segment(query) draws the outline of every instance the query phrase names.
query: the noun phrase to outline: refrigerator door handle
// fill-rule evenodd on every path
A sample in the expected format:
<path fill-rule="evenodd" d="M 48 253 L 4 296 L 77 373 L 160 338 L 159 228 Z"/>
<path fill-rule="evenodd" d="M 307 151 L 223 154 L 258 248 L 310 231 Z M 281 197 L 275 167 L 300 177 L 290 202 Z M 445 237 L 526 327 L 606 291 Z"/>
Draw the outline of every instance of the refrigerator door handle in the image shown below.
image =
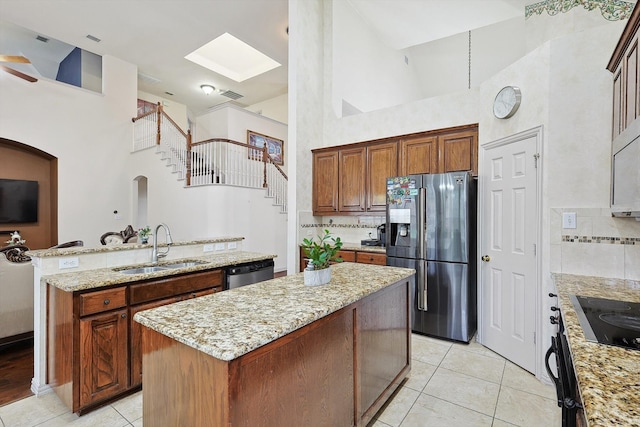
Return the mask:
<path fill-rule="evenodd" d="M 423 262 L 423 267 L 418 269 L 418 274 L 416 279 L 418 283 L 417 290 L 417 309 L 423 311 L 427 311 L 427 278 L 426 269 L 427 263 Z"/>

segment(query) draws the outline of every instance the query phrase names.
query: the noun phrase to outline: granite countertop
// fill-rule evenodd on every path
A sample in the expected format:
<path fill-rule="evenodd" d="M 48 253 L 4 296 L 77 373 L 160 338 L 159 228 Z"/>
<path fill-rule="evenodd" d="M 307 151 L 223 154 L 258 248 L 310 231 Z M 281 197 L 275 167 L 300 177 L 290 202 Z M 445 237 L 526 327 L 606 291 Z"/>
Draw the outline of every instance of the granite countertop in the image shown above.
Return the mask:
<path fill-rule="evenodd" d="M 94 247 L 80 246 L 76 246 L 68 248 L 32 250 L 27 251 L 27 255 L 31 257 L 37 257 L 41 258 L 74 255 L 121 251 L 136 249 L 153 248 L 153 243 L 142 244 L 140 243 L 127 243 L 116 245 L 103 245 Z M 245 237 L 220 237 L 216 238 L 200 239 L 185 241 L 174 242 L 171 246 L 181 246 L 212 243 L 242 241 Z M 159 242 L 157 247 L 167 247 L 165 242 Z"/>
<path fill-rule="evenodd" d="M 398 281 L 411 276 L 416 270 L 347 262 L 333 265 L 331 283 L 320 286 L 304 286 L 303 272 L 279 278 L 169 305 L 137 313 L 134 320 L 173 339 L 221 360 L 230 361 L 334 312 Z"/>
<path fill-rule="evenodd" d="M 118 271 L 127 269 L 150 265 L 150 263 L 71 272 L 43 276 L 41 280 L 59 289 L 69 292 L 93 289 L 113 285 L 122 284 L 156 278 L 160 278 L 178 274 L 193 272 L 204 271 L 242 263 L 276 258 L 278 255 L 239 251 L 221 253 L 185 259 L 165 260 L 155 265 L 159 266 L 190 261 L 203 262 L 192 267 L 175 268 L 143 274 L 125 274 Z"/>
<path fill-rule="evenodd" d="M 640 281 L 561 274 L 553 274 L 557 289 L 559 302 L 585 413 L 589 426 L 640 426 L 640 351 L 628 349 L 586 341 L 575 311 L 569 298 L 570 294 L 596 297 L 633 302 L 640 302 Z"/>

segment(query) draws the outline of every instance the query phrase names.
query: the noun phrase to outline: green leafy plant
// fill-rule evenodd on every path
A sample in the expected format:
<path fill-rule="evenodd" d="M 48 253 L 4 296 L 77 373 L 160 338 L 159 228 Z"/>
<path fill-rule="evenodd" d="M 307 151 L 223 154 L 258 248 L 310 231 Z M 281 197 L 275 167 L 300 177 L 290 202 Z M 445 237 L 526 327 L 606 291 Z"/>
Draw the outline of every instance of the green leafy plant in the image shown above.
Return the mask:
<path fill-rule="evenodd" d="M 302 247 L 306 255 L 310 260 L 314 270 L 319 270 L 327 268 L 330 266 L 330 262 L 342 262 L 341 258 L 337 257 L 337 253 L 341 248 L 343 244 L 339 237 L 333 238 L 330 233 L 326 228 L 324 231 L 324 235 L 317 236 L 320 241 L 315 241 L 315 239 L 303 239 L 303 243 Z"/>
<path fill-rule="evenodd" d="M 148 225 L 143 228 L 138 230 L 138 236 L 142 237 L 140 238 L 147 237 L 151 234 L 151 230 L 149 226 Z"/>

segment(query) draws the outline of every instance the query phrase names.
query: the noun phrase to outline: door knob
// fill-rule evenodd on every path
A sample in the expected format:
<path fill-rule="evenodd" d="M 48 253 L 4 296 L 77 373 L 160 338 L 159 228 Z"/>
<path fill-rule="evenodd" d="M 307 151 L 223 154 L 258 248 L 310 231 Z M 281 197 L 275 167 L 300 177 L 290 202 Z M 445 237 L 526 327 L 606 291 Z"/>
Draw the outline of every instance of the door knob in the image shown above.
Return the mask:
<path fill-rule="evenodd" d="M 482 261 L 487 262 L 491 261 L 490 260 L 490 256 L 489 255 L 485 255 L 481 257 Z"/>

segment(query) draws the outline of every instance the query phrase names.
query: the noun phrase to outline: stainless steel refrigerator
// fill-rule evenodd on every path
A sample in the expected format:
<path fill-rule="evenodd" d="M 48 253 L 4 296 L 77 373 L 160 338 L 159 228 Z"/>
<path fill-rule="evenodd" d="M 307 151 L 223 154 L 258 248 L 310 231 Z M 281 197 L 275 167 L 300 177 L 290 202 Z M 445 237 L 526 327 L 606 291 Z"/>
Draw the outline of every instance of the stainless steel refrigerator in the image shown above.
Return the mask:
<path fill-rule="evenodd" d="M 476 232 L 476 183 L 469 171 L 440 174 L 413 175 L 387 178 L 387 201 L 386 240 L 387 265 L 412 268 L 417 271 L 411 293 L 412 315 L 412 330 L 417 333 L 468 343 L 477 329 Z"/>

